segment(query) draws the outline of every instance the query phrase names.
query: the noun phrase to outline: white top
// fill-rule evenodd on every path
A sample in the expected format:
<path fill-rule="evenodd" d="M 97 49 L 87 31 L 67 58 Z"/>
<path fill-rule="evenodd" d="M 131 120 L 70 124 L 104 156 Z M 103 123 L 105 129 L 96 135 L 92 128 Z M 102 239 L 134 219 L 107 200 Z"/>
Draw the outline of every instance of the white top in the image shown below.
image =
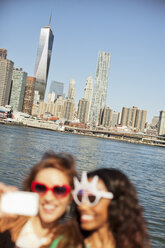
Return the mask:
<path fill-rule="evenodd" d="M 19 236 L 16 242 L 16 248 L 38 248 L 43 245 L 48 241 L 48 238 L 44 237 L 43 238 L 39 238 L 35 233 L 33 229 L 33 227 L 31 221 L 29 220 L 24 226 L 21 231 Z"/>

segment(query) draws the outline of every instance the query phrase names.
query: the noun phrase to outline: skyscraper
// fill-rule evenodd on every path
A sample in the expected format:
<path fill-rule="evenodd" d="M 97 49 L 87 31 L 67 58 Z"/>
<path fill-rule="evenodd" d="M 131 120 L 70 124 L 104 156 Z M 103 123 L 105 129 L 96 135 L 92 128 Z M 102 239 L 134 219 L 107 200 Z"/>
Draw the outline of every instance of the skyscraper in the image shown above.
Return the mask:
<path fill-rule="evenodd" d="M 13 69 L 12 82 L 12 87 L 10 99 L 10 105 L 13 106 L 13 110 L 16 111 L 22 111 L 23 103 L 24 96 L 25 90 L 26 81 L 27 73 L 22 70 L 22 68 L 18 69 L 19 68 L 15 68 Z"/>
<path fill-rule="evenodd" d="M 59 95 L 63 96 L 64 92 L 64 83 L 55 81 L 52 81 L 50 86 L 49 93 L 55 92 L 55 99 L 57 99 L 58 95 Z"/>
<path fill-rule="evenodd" d="M 106 104 L 106 100 L 108 83 L 108 79 L 110 64 L 110 53 L 107 53 L 103 51 L 100 51 L 98 55 L 97 69 L 96 72 L 95 82 L 92 99 L 91 105 L 89 118 L 89 122 L 97 125 L 99 120 L 99 118 L 100 110 L 104 108 Z"/>
<path fill-rule="evenodd" d="M 31 115 L 32 111 L 34 97 L 34 93 L 36 78 L 34 77 L 27 77 L 26 80 L 25 92 L 24 99 L 23 108 L 23 112 L 28 114 Z"/>
<path fill-rule="evenodd" d="M 87 100 L 83 98 L 84 99 L 80 99 L 79 101 L 78 108 L 78 112 L 77 116 L 81 123 L 87 123 L 88 118 L 89 108 L 90 102 Z"/>
<path fill-rule="evenodd" d="M 41 29 L 39 43 L 37 52 L 37 56 L 35 66 L 34 75 L 36 78 L 35 90 L 38 90 L 40 95 L 40 100 L 44 100 L 45 93 L 47 82 L 51 57 L 52 50 L 54 37 L 53 33 L 50 27 L 51 16 L 50 18 L 49 25 L 42 28 Z"/>
<path fill-rule="evenodd" d="M 10 60 L 7 59 L 7 50 L 3 49 L 1 49 L 0 56 L 0 105 L 4 106 L 8 104 L 9 103 L 11 88 L 11 82 L 12 78 L 13 68 L 14 63 Z"/>
<path fill-rule="evenodd" d="M 87 79 L 86 81 L 86 85 L 84 91 L 84 99 L 88 100 L 90 103 L 92 99 L 93 85 L 93 79 L 91 74 Z"/>
<path fill-rule="evenodd" d="M 75 99 L 76 90 L 75 87 L 75 80 L 73 79 L 71 80 L 70 81 L 68 91 L 68 97 L 67 95 L 68 99 L 76 100 Z"/>

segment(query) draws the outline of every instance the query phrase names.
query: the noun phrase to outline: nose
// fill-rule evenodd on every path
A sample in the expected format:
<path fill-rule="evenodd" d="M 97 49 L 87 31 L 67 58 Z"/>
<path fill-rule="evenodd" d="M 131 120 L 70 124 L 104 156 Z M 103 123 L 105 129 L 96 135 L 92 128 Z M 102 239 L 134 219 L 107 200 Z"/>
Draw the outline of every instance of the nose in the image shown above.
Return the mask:
<path fill-rule="evenodd" d="M 89 206 L 88 205 L 85 201 L 83 202 L 82 203 L 82 204 L 78 206 L 78 208 L 80 211 L 87 210 L 91 207 Z"/>
<path fill-rule="evenodd" d="M 43 198 L 48 201 L 55 200 L 55 197 L 52 191 L 50 190 L 46 190 L 48 191 L 44 194 Z"/>

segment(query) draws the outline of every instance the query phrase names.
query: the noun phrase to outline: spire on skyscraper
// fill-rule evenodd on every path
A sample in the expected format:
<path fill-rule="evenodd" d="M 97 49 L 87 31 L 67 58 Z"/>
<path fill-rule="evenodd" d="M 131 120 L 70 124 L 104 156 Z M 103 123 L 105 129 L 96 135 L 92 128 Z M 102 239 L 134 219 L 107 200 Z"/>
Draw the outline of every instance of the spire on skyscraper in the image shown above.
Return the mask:
<path fill-rule="evenodd" d="M 52 11 L 50 17 L 49 21 L 49 25 L 48 25 L 50 28 L 51 19 L 52 15 Z"/>

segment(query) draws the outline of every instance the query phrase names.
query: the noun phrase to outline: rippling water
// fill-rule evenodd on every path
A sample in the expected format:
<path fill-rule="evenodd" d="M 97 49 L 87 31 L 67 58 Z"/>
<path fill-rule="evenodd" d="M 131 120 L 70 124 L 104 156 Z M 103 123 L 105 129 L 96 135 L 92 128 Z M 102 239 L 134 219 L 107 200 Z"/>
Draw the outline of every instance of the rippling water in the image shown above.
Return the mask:
<path fill-rule="evenodd" d="M 163 148 L 141 145 L 120 142 L 103 139 L 57 132 L 45 130 L 14 126 L 0 125 L 0 181 L 20 187 L 23 180 L 30 166 L 31 166 L 40 159 L 44 151 L 49 150 L 53 150 L 57 152 L 65 151 L 73 154 L 76 158 L 78 170 L 84 170 L 82 169 L 91 170 L 100 167 L 111 167 L 120 169 L 125 172 L 136 186 L 141 204 L 145 210 L 145 215 L 147 219 L 151 241 L 151 247 L 160 248 L 165 247 L 165 175 L 164 171 L 165 167 L 165 149 Z"/>

